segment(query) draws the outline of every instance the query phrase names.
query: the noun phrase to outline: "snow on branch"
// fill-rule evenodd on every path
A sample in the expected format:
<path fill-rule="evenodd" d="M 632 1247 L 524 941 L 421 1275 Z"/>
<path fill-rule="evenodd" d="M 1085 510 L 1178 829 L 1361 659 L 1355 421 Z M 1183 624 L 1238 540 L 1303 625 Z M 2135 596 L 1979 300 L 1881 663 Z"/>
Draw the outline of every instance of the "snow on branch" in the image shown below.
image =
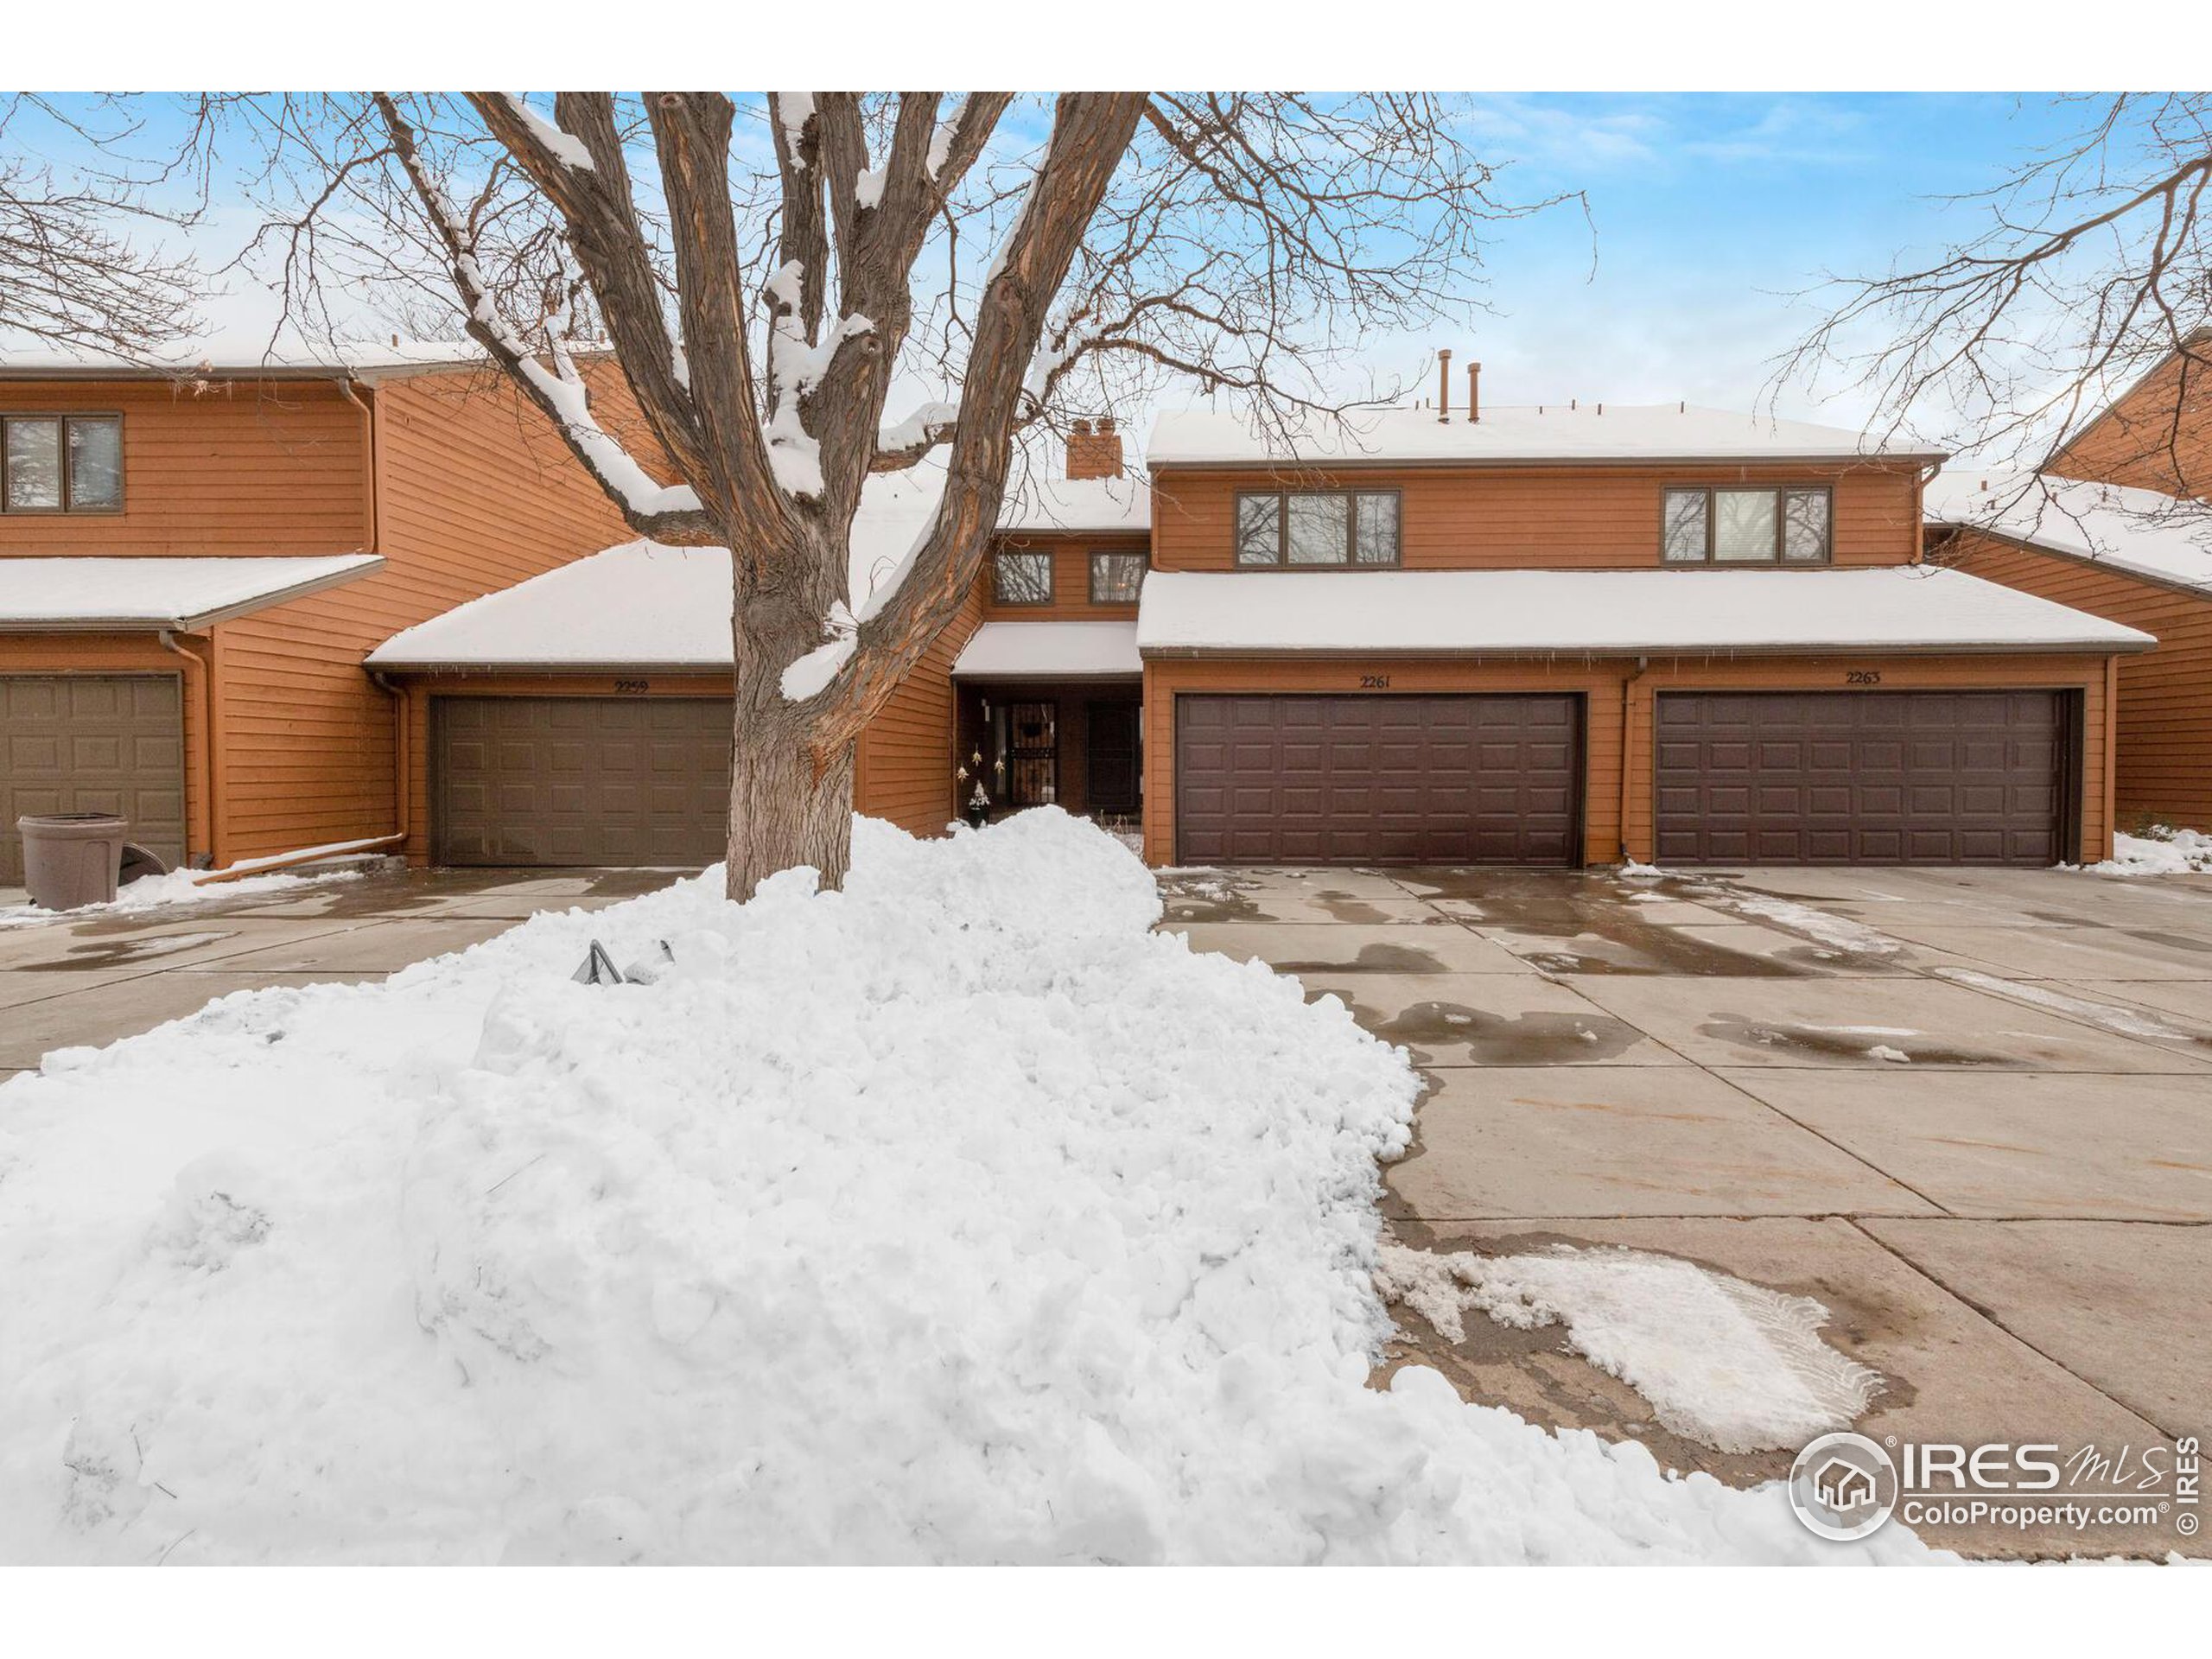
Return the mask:
<path fill-rule="evenodd" d="M 828 688 L 853 657 L 858 643 L 858 621 L 845 604 L 834 603 L 825 621 L 826 642 L 787 664 L 780 677 L 780 690 L 785 701 L 796 703 L 806 702 Z"/>
<path fill-rule="evenodd" d="M 556 423 L 569 447 L 609 493 L 626 506 L 631 524 L 645 533 L 677 534 L 686 528 L 666 521 L 702 512 L 701 499 L 690 486 L 661 486 L 597 420 L 590 408 L 588 391 L 556 329 L 548 328 L 549 343 L 556 366 L 548 370 L 515 327 L 499 311 L 478 257 L 474 232 L 422 158 L 411 126 L 385 94 L 377 99 L 403 166 L 447 248 L 459 295 L 468 319 L 469 330 Z"/>
<path fill-rule="evenodd" d="M 550 154 L 568 168 L 588 171 L 595 170 L 594 162 L 585 143 L 545 118 L 519 94 L 508 92 L 499 94 L 539 144 Z"/>

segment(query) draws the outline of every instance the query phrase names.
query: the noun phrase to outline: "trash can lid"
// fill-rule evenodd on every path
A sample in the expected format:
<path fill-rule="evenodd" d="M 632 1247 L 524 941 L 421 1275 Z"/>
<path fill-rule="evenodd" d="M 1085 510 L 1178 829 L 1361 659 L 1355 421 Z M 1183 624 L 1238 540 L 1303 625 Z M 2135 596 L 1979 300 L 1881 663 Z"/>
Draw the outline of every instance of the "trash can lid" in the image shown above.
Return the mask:
<path fill-rule="evenodd" d="M 117 814 L 96 811 L 28 815 L 17 818 L 17 827 L 64 827 L 111 823 L 126 826 L 128 820 Z"/>

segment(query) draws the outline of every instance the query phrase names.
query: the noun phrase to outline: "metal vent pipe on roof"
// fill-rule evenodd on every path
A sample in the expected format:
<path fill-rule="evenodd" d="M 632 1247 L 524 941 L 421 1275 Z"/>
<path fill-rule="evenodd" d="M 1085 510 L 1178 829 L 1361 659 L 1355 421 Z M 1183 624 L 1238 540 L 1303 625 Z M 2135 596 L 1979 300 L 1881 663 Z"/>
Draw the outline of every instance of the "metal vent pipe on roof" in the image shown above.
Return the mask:
<path fill-rule="evenodd" d="M 1470 361 L 1467 366 L 1467 407 L 1466 420 L 1471 423 L 1478 423 L 1480 419 L 1478 388 L 1478 378 L 1482 366 L 1480 361 Z"/>
<path fill-rule="evenodd" d="M 1439 423 L 1449 424 L 1449 371 L 1452 353 L 1450 348 L 1441 348 L 1439 353 Z"/>

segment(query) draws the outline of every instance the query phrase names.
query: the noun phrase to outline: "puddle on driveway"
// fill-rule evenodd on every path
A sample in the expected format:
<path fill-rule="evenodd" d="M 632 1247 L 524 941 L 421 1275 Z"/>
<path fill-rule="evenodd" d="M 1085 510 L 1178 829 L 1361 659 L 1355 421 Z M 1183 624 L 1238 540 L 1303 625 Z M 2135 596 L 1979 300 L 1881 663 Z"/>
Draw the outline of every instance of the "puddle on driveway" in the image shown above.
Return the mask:
<path fill-rule="evenodd" d="M 1444 974 L 1452 971 L 1440 959 L 1426 950 L 1395 944 L 1372 943 L 1363 945 L 1353 961 L 1281 961 L 1268 963 L 1278 971 L 1287 974 L 1307 973 Z"/>
<path fill-rule="evenodd" d="M 1782 1052 L 1818 1058 L 1867 1060 L 1903 1069 L 1910 1064 L 2023 1070 L 2035 1068 L 2020 1057 L 1930 1041 L 1924 1034 L 1884 1027 L 1839 1027 L 1753 1020 L 1722 1013 L 1699 1027 L 1700 1034 L 1764 1052 Z"/>
<path fill-rule="evenodd" d="M 1161 877 L 1158 882 L 1163 902 L 1163 920 L 1193 925 L 1262 921 L 1256 902 L 1249 895 L 1255 884 L 1240 882 L 1222 873 L 1185 874 Z"/>
<path fill-rule="evenodd" d="M 1449 1046 L 1465 1046 L 1472 1064 L 1492 1066 L 1529 1067 L 1611 1059 L 1642 1040 L 1644 1033 L 1611 1016 L 1535 1011 L 1510 1017 L 1454 1003 L 1432 1001 L 1413 1004 L 1389 1019 L 1377 1019 L 1355 1006 L 1363 1027 L 1388 1042 L 1433 1052 Z"/>

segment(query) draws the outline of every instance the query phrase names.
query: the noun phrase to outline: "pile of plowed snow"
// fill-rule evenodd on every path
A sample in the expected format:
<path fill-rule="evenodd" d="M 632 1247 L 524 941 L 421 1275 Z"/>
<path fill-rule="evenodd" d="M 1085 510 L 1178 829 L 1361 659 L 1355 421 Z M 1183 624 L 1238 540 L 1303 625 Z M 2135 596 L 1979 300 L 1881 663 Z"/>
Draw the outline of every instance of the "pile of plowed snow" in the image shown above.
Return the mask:
<path fill-rule="evenodd" d="M 843 893 L 791 872 L 741 907 L 718 896 L 718 872 L 596 914 L 550 915 L 378 984 L 246 993 L 102 1052 L 64 1051 L 0 1095 L 0 1559 L 135 1560 L 1456 1561 L 1838 1558 L 1794 1522 L 1781 1495 L 1663 1476 L 1646 1452 L 1464 1405 L 1433 1370 L 1401 1371 L 1387 1393 L 1366 1382 L 1388 1320 L 1376 1292 L 1377 1161 L 1404 1148 L 1418 1084 L 1402 1058 L 1288 981 L 1148 931 L 1160 910 L 1150 875 L 1109 835 L 1050 810 L 928 843 L 862 822 Z M 594 987 L 570 978 L 594 938 L 652 982 Z M 1917 1553 L 1894 1529 L 1876 1553 Z"/>

